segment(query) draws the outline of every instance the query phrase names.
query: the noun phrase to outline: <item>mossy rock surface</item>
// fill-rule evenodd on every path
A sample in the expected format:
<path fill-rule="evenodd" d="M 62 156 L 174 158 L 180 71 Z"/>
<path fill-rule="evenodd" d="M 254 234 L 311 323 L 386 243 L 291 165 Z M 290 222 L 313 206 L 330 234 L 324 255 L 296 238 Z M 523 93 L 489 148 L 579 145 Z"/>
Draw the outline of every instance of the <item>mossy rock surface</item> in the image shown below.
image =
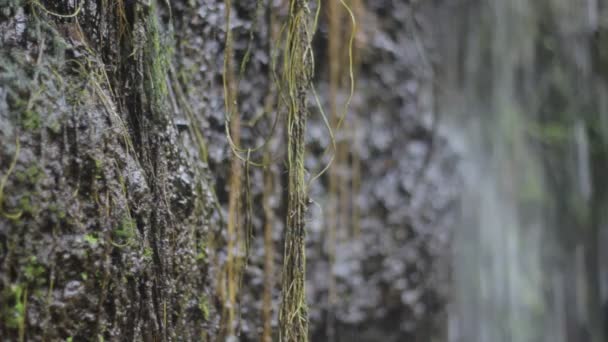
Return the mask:
<path fill-rule="evenodd" d="M 0 173 L 5 180 L 0 211 L 0 334 L 5 341 L 71 340 L 199 340 L 207 329 L 209 312 L 206 301 L 208 262 L 199 249 L 205 245 L 211 210 L 207 171 L 181 142 L 183 138 L 173 124 L 165 84 L 166 72 L 165 45 L 171 42 L 161 35 L 155 8 L 136 8 L 132 23 L 120 22 L 118 12 L 99 7 L 96 1 L 83 1 L 80 9 L 72 7 L 68 1 L 12 2 L 0 15 L 1 42 L 0 57 Z M 61 18 L 51 13 L 77 13 L 79 26 L 74 18 Z M 119 23 L 131 26 L 119 33 Z"/>
<path fill-rule="evenodd" d="M 222 77 L 225 30 L 225 4 L 215 0 L 188 0 L 158 1 L 82 0 L 80 9 L 71 1 L 0 1 L 0 176 L 6 176 L 0 219 L 0 337 L 17 342 L 22 331 L 26 340 L 103 340 L 107 341 L 198 340 L 215 337 L 218 321 L 217 268 L 225 258 L 225 230 L 231 150 L 226 139 Z M 436 133 L 432 105 L 432 80 L 428 74 L 415 72 L 424 64 L 414 38 L 414 32 L 399 23 L 413 10 L 406 2 L 394 0 L 372 0 L 358 24 L 366 43 L 356 55 L 362 65 L 350 115 L 359 117 L 359 131 L 346 139 L 361 162 L 363 185 L 355 199 L 361 210 L 361 238 L 340 244 L 333 270 L 325 252 L 324 213 L 311 204 L 309 214 L 307 283 L 311 341 L 325 339 L 327 326 L 327 274 L 335 272 L 340 303 L 334 310 L 337 337 L 347 339 L 395 341 L 441 335 L 446 311 L 446 284 L 435 280 L 447 276 L 445 253 L 448 242 L 449 211 L 457 188 L 453 155 L 446 141 Z M 273 54 L 269 12 L 271 7 L 279 27 L 286 11 L 274 2 L 263 0 L 257 26 L 252 23 L 257 0 L 232 1 L 235 66 L 242 60 L 254 30 L 250 61 L 239 82 L 239 113 L 242 117 L 241 144 L 256 147 L 267 137 L 275 113 L 283 120 L 284 110 L 274 108 L 254 125 L 247 124 L 261 115 L 268 92 L 275 91 L 270 71 Z M 240 300 L 240 340 L 259 339 L 262 278 L 263 169 L 250 168 L 254 236 Z M 286 210 L 285 146 L 280 128 L 273 149 L 275 186 L 271 201 L 275 218 L 272 237 L 276 247 L 275 270 L 280 270 Z M 330 140 L 311 97 L 305 166 L 310 175 L 324 167 L 329 156 L 323 153 Z M 313 80 L 323 103 L 327 104 L 327 27 L 323 20 L 312 43 L 317 63 Z M 329 200 L 327 180 L 323 177 L 310 185 L 310 198 L 323 206 Z M 279 307 L 278 281 L 272 296 L 273 307 Z M 344 168 L 345 180 L 354 177 L 350 169 Z M 126 8 L 107 5 L 121 2 Z"/>

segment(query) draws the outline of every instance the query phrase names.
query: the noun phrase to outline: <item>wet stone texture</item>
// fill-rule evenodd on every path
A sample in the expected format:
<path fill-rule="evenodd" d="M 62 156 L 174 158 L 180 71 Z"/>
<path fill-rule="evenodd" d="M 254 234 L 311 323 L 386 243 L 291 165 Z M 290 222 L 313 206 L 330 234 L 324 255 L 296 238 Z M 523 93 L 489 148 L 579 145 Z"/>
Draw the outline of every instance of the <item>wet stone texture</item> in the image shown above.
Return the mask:
<path fill-rule="evenodd" d="M 428 341 L 445 338 L 450 233 L 449 227 L 459 182 L 456 172 L 456 159 L 446 141 L 436 131 L 439 119 L 435 111 L 433 77 L 434 62 L 433 47 L 425 34 L 430 23 L 419 8 L 401 1 L 364 1 L 365 11 L 359 18 L 361 46 L 357 88 L 350 115 L 357 118 L 359 129 L 346 138 L 351 140 L 351 153 L 357 153 L 361 161 L 361 192 L 354 198 L 360 209 L 360 235 L 358 239 L 347 238 L 353 227 L 337 226 L 336 264 L 330 269 L 335 277 L 338 302 L 333 310 L 336 321 L 335 334 L 337 341 Z M 315 340 L 324 340 L 326 316 L 322 306 L 311 303 L 327 303 L 327 277 L 330 267 L 318 248 L 310 248 L 309 252 L 311 280 L 309 288 Z M 310 238 L 318 245 L 327 240 L 324 222 L 312 221 Z M 313 185 L 313 195 L 327 203 L 326 187 Z M 337 171 L 352 181 L 353 171 L 342 167 Z M 325 80 L 320 80 L 320 87 L 326 87 Z M 315 215 L 320 213 L 318 209 L 311 208 Z M 323 217 L 329 216 L 327 206 Z M 314 143 L 325 144 L 321 139 Z"/>
<path fill-rule="evenodd" d="M 217 296 L 217 273 L 225 259 L 225 218 L 227 214 L 231 150 L 226 139 L 222 75 L 225 34 L 225 6 L 221 0 L 181 0 L 149 6 L 126 0 L 124 14 L 104 1 L 86 0 L 77 15 L 80 29 L 73 18 L 58 18 L 34 4 L 11 0 L 0 14 L 0 175 L 7 181 L 0 194 L 0 335 L 5 340 L 18 340 L 22 330 L 28 340 L 126 340 L 204 340 L 216 334 L 221 305 Z M 351 155 L 357 154 L 361 161 L 361 192 L 353 197 L 360 209 L 361 234 L 358 239 L 338 238 L 335 265 L 329 267 L 326 232 L 328 181 L 326 176 L 312 183 L 309 216 L 307 287 L 311 322 L 311 341 L 326 341 L 328 311 L 334 312 L 336 340 L 379 341 L 429 340 L 443 336 L 446 316 L 450 211 L 458 184 L 454 169 L 455 159 L 445 141 L 435 131 L 432 45 L 424 34 L 429 21 L 404 1 L 367 0 L 359 22 L 362 45 L 357 90 L 349 115 L 358 117 L 360 130 L 350 135 Z M 233 1 L 231 24 L 234 36 L 235 64 L 239 66 L 254 31 L 250 62 L 239 82 L 239 113 L 244 122 L 260 117 L 255 125 L 242 124 L 242 146 L 260 146 L 270 132 L 277 105 L 261 117 L 269 92 L 276 92 L 270 73 L 272 55 L 271 16 L 281 25 L 286 9 L 276 1 L 262 1 L 257 24 L 252 25 L 257 1 Z M 249 265 L 245 272 L 240 300 L 239 341 L 259 340 L 263 281 L 263 250 L 262 169 L 252 168 L 250 176 L 254 228 Z M 278 128 L 271 143 L 275 184 L 270 203 L 274 209 L 273 236 L 275 247 L 274 329 L 277 323 L 285 202 L 284 132 Z M 307 167 L 313 175 L 329 161 L 323 151 L 330 141 L 312 97 Z M 323 16 L 314 45 L 317 61 L 315 82 L 323 104 L 327 105 L 327 28 Z M 50 11 L 69 14 L 77 11 L 73 1 L 40 1 Z M 337 303 L 330 311 L 327 296 L 330 271 L 336 279 Z M 345 166 L 341 172 L 351 182 L 352 170 Z M 286 112 L 278 110 L 281 121 Z"/>
<path fill-rule="evenodd" d="M 23 4 L 13 0 L 1 12 L 0 86 L 0 167 L 2 171 L 0 234 L 0 335 L 4 341 L 83 340 L 197 340 L 205 334 L 208 296 L 205 236 L 210 215 L 210 195 L 204 167 L 180 143 L 172 113 L 156 107 L 165 101 L 163 92 L 149 89 L 156 86 L 154 77 L 166 78 L 149 65 L 159 66 L 162 56 L 153 46 L 162 43 L 163 37 L 154 36 L 154 26 L 142 8 L 137 8 L 140 17 L 131 24 L 123 22 L 126 32 L 119 35 L 116 14 L 85 0 L 78 14 L 79 28 L 73 19 L 58 18 L 42 8 L 58 13 L 75 13 L 72 1 Z M 134 35 L 145 26 L 148 41 L 128 42 L 127 31 Z M 118 94 L 126 94 L 124 102 L 116 100 Z"/>

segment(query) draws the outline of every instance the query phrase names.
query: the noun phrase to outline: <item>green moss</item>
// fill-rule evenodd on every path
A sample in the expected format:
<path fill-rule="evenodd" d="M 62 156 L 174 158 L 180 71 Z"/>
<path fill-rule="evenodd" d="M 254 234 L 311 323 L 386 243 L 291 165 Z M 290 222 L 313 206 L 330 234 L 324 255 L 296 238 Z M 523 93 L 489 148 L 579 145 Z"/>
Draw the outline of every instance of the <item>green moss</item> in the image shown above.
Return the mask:
<path fill-rule="evenodd" d="M 95 171 L 95 175 L 96 179 L 98 179 L 102 178 L 103 174 L 103 161 L 98 159 L 94 159 Z"/>
<path fill-rule="evenodd" d="M 208 299 L 206 295 L 200 295 L 198 299 L 198 307 L 205 320 L 209 320 L 210 314 L 209 304 Z"/>
<path fill-rule="evenodd" d="M 44 171 L 40 166 L 36 165 L 32 165 L 23 171 L 19 171 L 15 172 L 15 176 L 17 180 L 23 183 L 37 184 L 39 181 L 45 177 Z"/>
<path fill-rule="evenodd" d="M 146 74 L 144 80 L 145 94 L 150 94 L 149 104 L 151 105 L 153 110 L 161 110 L 164 106 L 168 91 L 166 80 L 168 65 L 168 56 L 170 53 L 169 47 L 162 46 L 159 31 L 159 25 L 154 2 L 150 9 L 146 24 L 147 39 L 144 48 L 144 66 Z"/>
<path fill-rule="evenodd" d="M 203 240 L 199 243 L 198 248 L 198 253 L 196 256 L 196 260 L 199 261 L 206 260 L 207 256 L 207 245 L 205 240 Z"/>
<path fill-rule="evenodd" d="M 46 280 L 45 273 L 46 275 L 46 270 L 44 266 L 39 263 L 36 256 L 30 256 L 27 263 L 24 268 L 23 273 L 25 278 L 29 284 L 37 284 L 35 285 L 43 284 Z"/>
<path fill-rule="evenodd" d="M 25 324 L 26 301 L 27 295 L 27 291 L 22 284 L 14 284 L 5 290 L 4 296 L 5 298 L 5 303 L 10 303 L 4 307 L 2 311 L 3 315 L 3 319 L 7 327 L 14 329 L 23 329 Z"/>
<path fill-rule="evenodd" d="M 30 192 L 26 192 L 19 200 L 19 207 L 20 209 L 23 214 L 28 214 L 32 216 L 36 216 L 38 214 L 39 210 L 39 209 L 36 205 L 32 200 L 33 194 Z"/>
<path fill-rule="evenodd" d="M 132 245 L 135 236 L 136 222 L 129 216 L 125 216 L 122 220 L 120 225 L 113 231 L 114 242 L 124 245 Z"/>
<path fill-rule="evenodd" d="M 143 255 L 145 259 L 150 260 L 151 260 L 153 256 L 153 252 L 152 248 L 148 247 L 145 247 L 144 250 Z"/>
<path fill-rule="evenodd" d="M 98 245 L 99 241 L 99 240 L 95 235 L 91 234 L 87 234 L 84 236 L 84 240 L 93 247 Z"/>
<path fill-rule="evenodd" d="M 23 128 L 27 130 L 36 130 L 40 128 L 41 124 L 41 119 L 39 113 L 35 111 L 31 110 L 27 110 L 22 113 L 21 119 L 21 123 L 20 121 L 22 128 Z"/>

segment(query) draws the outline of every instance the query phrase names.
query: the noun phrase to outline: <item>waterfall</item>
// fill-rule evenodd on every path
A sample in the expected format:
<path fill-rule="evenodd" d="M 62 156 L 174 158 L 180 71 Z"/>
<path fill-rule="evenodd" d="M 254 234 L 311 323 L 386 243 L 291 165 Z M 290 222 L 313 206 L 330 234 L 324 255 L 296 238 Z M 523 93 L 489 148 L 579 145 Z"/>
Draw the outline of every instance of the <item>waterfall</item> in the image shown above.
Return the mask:
<path fill-rule="evenodd" d="M 608 131 L 605 127 L 608 120 L 606 83 L 608 62 L 608 11 L 601 0 L 474 0 L 439 2 L 438 37 L 441 53 L 439 89 L 443 132 L 459 150 L 466 191 L 461 196 L 460 221 L 454 228 L 453 263 L 453 286 L 449 328 L 450 340 L 454 342 L 550 341 L 605 342 L 605 311 L 607 275 L 602 244 L 607 246 L 606 217 L 608 209 L 604 176 L 606 170 Z"/>

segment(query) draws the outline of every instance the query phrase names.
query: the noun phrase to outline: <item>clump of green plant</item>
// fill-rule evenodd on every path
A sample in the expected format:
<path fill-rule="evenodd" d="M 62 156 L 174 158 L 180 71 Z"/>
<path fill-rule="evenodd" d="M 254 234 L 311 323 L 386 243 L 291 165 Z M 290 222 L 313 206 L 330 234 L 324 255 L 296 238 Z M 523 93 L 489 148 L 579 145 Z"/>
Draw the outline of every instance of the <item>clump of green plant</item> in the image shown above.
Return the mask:
<path fill-rule="evenodd" d="M 206 260 L 207 256 L 207 247 L 205 242 L 203 239 L 198 245 L 198 252 L 195 259 L 199 261 Z"/>
<path fill-rule="evenodd" d="M 94 170 L 95 179 L 99 179 L 98 180 L 103 178 L 103 161 L 99 159 L 94 159 L 95 171 Z"/>
<path fill-rule="evenodd" d="M 18 202 L 19 204 L 20 212 L 24 214 L 27 214 L 32 216 L 36 216 L 39 212 L 39 208 L 33 200 L 35 194 L 31 192 L 25 192 L 19 200 Z"/>
<path fill-rule="evenodd" d="M 89 234 L 85 234 L 84 239 L 90 246 L 94 247 L 98 245 L 99 244 L 99 240 L 94 234 L 88 233 Z"/>
<path fill-rule="evenodd" d="M 30 256 L 28 259 L 28 263 L 24 266 L 23 274 L 29 285 L 30 284 L 35 284 L 40 283 L 45 281 L 44 275 L 46 271 L 45 267 L 41 264 L 39 262 L 36 256 Z"/>
<path fill-rule="evenodd" d="M 22 113 L 21 118 L 21 125 L 24 129 L 29 130 L 36 130 L 40 128 L 41 124 L 41 119 L 39 113 L 33 110 L 27 110 Z"/>
<path fill-rule="evenodd" d="M 14 329 L 18 329 L 18 334 L 20 342 L 25 340 L 25 328 L 27 304 L 27 288 L 21 284 L 13 284 L 6 289 L 4 295 L 6 303 L 13 303 L 2 309 L 2 315 L 7 327 Z"/>
<path fill-rule="evenodd" d="M 136 222 L 129 215 L 125 215 L 116 229 L 114 229 L 112 233 L 113 237 L 113 244 L 118 247 L 123 247 L 128 246 L 133 244 L 136 233 Z"/>
<path fill-rule="evenodd" d="M 26 182 L 31 184 L 35 184 L 39 182 L 45 175 L 44 170 L 40 166 L 36 165 L 32 165 L 25 170 L 15 173 L 15 177 L 18 181 L 22 182 Z"/>
<path fill-rule="evenodd" d="M 205 320 L 209 320 L 210 313 L 209 304 L 207 296 L 203 294 L 204 295 L 199 296 L 198 301 L 198 307 Z"/>
<path fill-rule="evenodd" d="M 153 250 L 151 247 L 145 246 L 143 252 L 143 257 L 147 260 L 152 260 L 154 251 Z"/>

